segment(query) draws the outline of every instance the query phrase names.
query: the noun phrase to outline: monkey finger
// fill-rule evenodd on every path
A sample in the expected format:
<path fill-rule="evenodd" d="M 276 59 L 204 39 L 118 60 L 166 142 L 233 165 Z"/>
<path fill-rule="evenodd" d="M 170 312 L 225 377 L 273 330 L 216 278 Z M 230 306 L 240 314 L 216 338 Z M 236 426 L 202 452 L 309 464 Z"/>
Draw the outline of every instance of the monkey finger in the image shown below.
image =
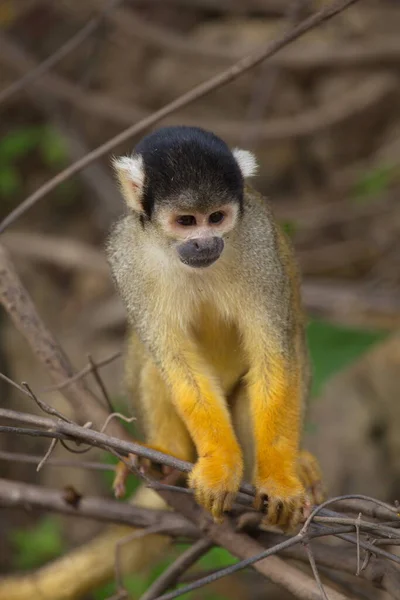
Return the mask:
<path fill-rule="evenodd" d="M 263 512 L 265 511 L 266 502 L 269 502 L 268 497 L 265 493 L 256 490 L 254 501 L 253 505 L 256 510 Z"/>
<path fill-rule="evenodd" d="M 213 498 L 211 512 L 215 522 L 222 522 L 223 518 L 223 514 L 225 499 L 227 494 L 223 492 L 222 493 L 216 494 Z"/>
<path fill-rule="evenodd" d="M 269 497 L 268 502 L 266 521 L 271 525 L 278 525 L 280 521 L 286 518 L 286 514 L 285 507 L 284 503 L 277 499 Z"/>
<path fill-rule="evenodd" d="M 227 512 L 231 510 L 236 496 L 236 493 L 231 492 L 227 492 L 225 495 L 223 506 L 223 512 Z"/>

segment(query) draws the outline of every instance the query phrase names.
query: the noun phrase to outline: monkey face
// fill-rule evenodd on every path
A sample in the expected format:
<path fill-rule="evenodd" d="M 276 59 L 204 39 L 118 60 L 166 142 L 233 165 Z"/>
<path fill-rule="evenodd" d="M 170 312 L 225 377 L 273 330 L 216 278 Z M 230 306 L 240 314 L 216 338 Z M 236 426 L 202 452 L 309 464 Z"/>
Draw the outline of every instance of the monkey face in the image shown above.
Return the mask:
<path fill-rule="evenodd" d="M 236 203 L 229 203 L 221 206 L 217 206 L 215 210 L 210 210 L 199 212 L 192 209 L 190 215 L 187 207 L 177 211 L 175 207 L 164 207 L 156 213 L 155 217 L 164 236 L 168 238 L 180 262 L 192 268 L 205 268 L 210 266 L 218 260 L 222 254 L 225 246 L 224 235 L 230 232 L 235 226 L 240 216 L 238 207 Z"/>

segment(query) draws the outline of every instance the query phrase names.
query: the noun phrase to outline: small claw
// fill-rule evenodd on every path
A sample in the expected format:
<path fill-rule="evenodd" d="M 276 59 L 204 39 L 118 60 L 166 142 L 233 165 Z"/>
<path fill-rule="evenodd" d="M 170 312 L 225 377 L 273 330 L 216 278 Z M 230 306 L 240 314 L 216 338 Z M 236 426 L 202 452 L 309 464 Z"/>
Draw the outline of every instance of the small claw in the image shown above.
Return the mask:
<path fill-rule="evenodd" d="M 211 511 L 213 518 L 215 522 L 220 523 L 223 521 L 223 509 L 226 495 L 227 494 L 223 493 L 214 498 L 212 505 Z"/>
<path fill-rule="evenodd" d="M 128 467 L 125 463 L 121 461 L 116 466 L 115 471 L 115 475 L 112 487 L 114 492 L 114 496 L 118 499 L 123 498 L 126 492 L 126 481 L 128 476 L 130 472 Z"/>

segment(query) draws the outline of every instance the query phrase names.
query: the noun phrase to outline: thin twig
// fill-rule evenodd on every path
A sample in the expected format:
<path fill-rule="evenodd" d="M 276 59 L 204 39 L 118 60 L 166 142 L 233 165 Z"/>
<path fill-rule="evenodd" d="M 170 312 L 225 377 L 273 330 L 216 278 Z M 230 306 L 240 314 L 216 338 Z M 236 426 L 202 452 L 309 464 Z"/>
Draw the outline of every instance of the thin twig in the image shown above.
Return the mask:
<path fill-rule="evenodd" d="M 61 413 L 56 409 L 37 397 L 32 390 L 27 382 L 22 382 L 21 385 L 27 390 L 28 394 L 34 401 L 39 407 L 42 411 L 50 415 L 55 416 L 64 421 L 68 423 L 72 423 L 74 422 Z"/>
<path fill-rule="evenodd" d="M 17 92 L 27 87 L 44 73 L 53 67 L 80 45 L 97 29 L 107 15 L 124 0 L 110 0 L 99 14 L 92 18 L 76 33 L 54 53 L 19 79 L 0 92 L 0 103 L 4 102 Z"/>
<path fill-rule="evenodd" d="M 64 500 L 63 490 L 44 488 L 43 486 L 28 484 L 7 479 L 0 478 L 0 508 L 18 508 L 24 510 L 34 509 L 50 511 L 61 514 L 76 516 L 83 518 L 95 519 L 101 522 L 121 524 L 142 528 L 148 528 L 156 526 L 174 537 L 184 536 L 190 539 L 198 539 L 200 534 L 199 530 L 180 514 L 164 510 L 146 508 L 131 504 L 94 496 L 83 496 L 78 506 L 73 507 Z"/>
<path fill-rule="evenodd" d="M 127 417 L 122 414 L 118 412 L 114 412 L 108 416 L 105 422 L 100 431 L 102 433 L 105 431 L 108 425 L 112 419 L 117 418 L 121 419 L 122 420 L 127 423 L 130 423 L 136 420 L 136 417 Z"/>
<path fill-rule="evenodd" d="M 92 373 L 93 369 L 93 364 L 95 365 L 97 369 L 106 365 L 121 357 L 123 352 L 119 351 L 116 351 L 106 358 L 100 361 L 98 361 L 92 364 L 90 363 L 88 364 L 79 371 L 76 374 L 57 385 L 49 386 L 40 390 L 44 393 L 55 391 L 59 391 L 63 389 L 72 383 Z"/>
<path fill-rule="evenodd" d="M 43 466 L 47 461 L 51 455 L 53 451 L 54 450 L 58 440 L 55 438 L 53 438 L 47 451 L 42 459 L 37 466 L 36 471 L 39 472 Z"/>
<path fill-rule="evenodd" d="M 123 583 L 121 563 L 121 553 L 124 546 L 133 541 L 154 534 L 165 533 L 165 529 L 159 525 L 154 525 L 145 529 L 138 531 L 132 533 L 118 541 L 115 548 L 115 579 L 117 590 L 117 594 L 106 600 L 115 600 L 116 597 L 121 598 L 127 597 L 127 592 Z"/>
<path fill-rule="evenodd" d="M 115 465 L 96 462 L 49 458 L 46 462 L 47 466 L 61 468 L 59 467 L 74 468 L 98 471 L 115 471 Z M 0 460 L 11 462 L 37 465 L 41 462 L 42 457 L 34 455 L 4 451 L 0 451 Z"/>
<path fill-rule="evenodd" d="M 155 600 L 161 594 L 177 582 L 181 575 L 187 571 L 197 560 L 211 549 L 214 543 L 207 539 L 200 539 L 190 547 L 177 558 L 148 589 L 139 600 Z"/>
<path fill-rule="evenodd" d="M 36 203 L 61 183 L 125 141 L 155 124 L 163 118 L 195 101 L 235 79 L 240 75 L 262 62 L 305 33 L 331 18 L 359 0 L 338 0 L 306 19 L 296 27 L 265 47 L 240 60 L 229 68 L 202 83 L 137 123 L 129 127 L 124 131 L 117 135 L 65 169 L 48 181 L 25 200 L 4 219 L 0 225 L 0 233 Z"/>
<path fill-rule="evenodd" d="M 321 580 L 316 564 L 313 552 L 310 544 L 306 542 L 303 545 L 307 554 L 311 569 L 319 589 L 321 593 L 321 597 L 325 600 L 329 600 Z"/>
<path fill-rule="evenodd" d="M 88 361 L 91 366 L 91 370 L 95 380 L 102 394 L 108 408 L 110 412 L 116 414 L 110 398 L 105 385 L 96 365 L 92 358 L 92 356 L 88 353 Z"/>

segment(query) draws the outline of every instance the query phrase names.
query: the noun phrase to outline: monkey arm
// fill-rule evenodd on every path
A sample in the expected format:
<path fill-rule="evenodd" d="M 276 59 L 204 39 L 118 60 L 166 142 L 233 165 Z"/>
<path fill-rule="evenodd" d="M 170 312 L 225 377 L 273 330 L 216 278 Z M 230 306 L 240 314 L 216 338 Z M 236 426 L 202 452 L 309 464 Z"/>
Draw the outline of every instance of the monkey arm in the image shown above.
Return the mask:
<path fill-rule="evenodd" d="M 190 475 L 189 483 L 195 490 L 198 501 L 211 511 L 215 518 L 219 518 L 223 511 L 230 507 L 241 481 L 243 470 L 242 454 L 232 426 L 230 415 L 222 391 L 216 381 L 211 369 L 207 364 L 193 340 L 178 326 L 172 324 L 164 330 L 169 334 L 163 338 L 158 334 L 156 343 L 149 344 L 153 348 L 157 348 L 156 354 L 161 357 L 157 364 L 162 365 L 162 373 L 172 392 L 173 404 L 187 428 L 196 446 L 199 459 Z"/>
<path fill-rule="evenodd" d="M 293 508 L 297 504 L 304 504 L 304 488 L 297 474 L 297 462 L 299 450 L 302 421 L 303 380 L 300 340 L 295 335 L 293 340 L 282 339 L 282 332 L 274 337 L 273 326 L 266 317 L 264 326 L 255 331 L 254 324 L 248 326 L 245 341 L 251 367 L 247 376 L 247 381 L 253 422 L 255 446 L 255 459 L 254 482 L 257 490 L 258 504 L 262 502 L 263 496 L 268 496 L 269 523 L 280 517 L 276 510 L 278 501 Z"/>

